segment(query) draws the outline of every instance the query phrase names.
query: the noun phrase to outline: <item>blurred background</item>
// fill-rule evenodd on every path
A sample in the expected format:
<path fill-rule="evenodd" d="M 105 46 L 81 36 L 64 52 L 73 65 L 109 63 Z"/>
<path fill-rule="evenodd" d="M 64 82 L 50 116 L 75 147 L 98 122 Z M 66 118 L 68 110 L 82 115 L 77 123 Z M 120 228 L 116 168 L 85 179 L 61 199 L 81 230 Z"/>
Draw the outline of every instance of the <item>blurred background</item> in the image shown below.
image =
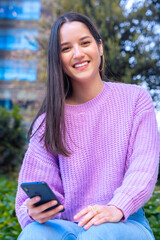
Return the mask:
<path fill-rule="evenodd" d="M 14 104 L 18 105 L 23 112 L 24 118 L 25 123 L 29 125 L 31 120 L 29 116 L 33 115 L 32 110 L 33 110 L 39 107 L 39 103 L 42 99 L 42 95 L 44 90 L 42 85 L 38 78 L 37 71 L 38 73 L 38 58 L 37 53 L 39 49 L 38 39 L 39 35 L 38 26 L 38 22 L 40 19 L 42 9 L 40 0 L 22 0 L 18 1 L 6 0 L 2 0 L 0 3 L 0 70 L 0 104 L 3 108 L 5 105 L 8 109 L 12 109 Z"/>
<path fill-rule="evenodd" d="M 57 17 L 69 11 L 76 11 L 86 15 L 91 18 L 96 25 L 101 35 L 103 40 L 105 59 L 105 74 L 110 80 L 140 85 L 148 91 L 152 98 L 156 113 L 159 130 L 160 132 L 160 0 L 53 0 L 0 0 L 0 175 L 0 239 L 16 239 L 20 231 L 20 227 L 15 216 L 14 204 L 17 184 L 17 179 L 20 166 L 28 143 L 27 136 L 27 132 L 32 121 L 39 108 L 44 97 L 46 85 L 47 73 L 47 53 L 49 36 L 52 25 Z M 160 192 L 159 181 L 151 199 L 145 206 L 146 213 L 157 240 L 160 240 Z"/>
<path fill-rule="evenodd" d="M 12 109 L 13 104 L 17 104 L 23 113 L 25 122 L 28 127 L 43 98 L 46 79 L 47 57 L 46 59 L 48 39 L 51 27 L 56 17 L 68 11 L 77 11 L 85 14 L 91 18 L 97 26 L 104 42 L 105 58 L 106 63 L 105 68 L 105 73 L 108 78 L 123 82 L 141 85 L 148 90 L 152 97 L 158 118 L 160 107 L 160 0 L 114 0 L 101 1 L 91 0 L 85 0 L 73 1 L 61 0 L 57 1 L 51 0 L 1 0 L 0 3 L 0 95 L 0 105 Z"/>

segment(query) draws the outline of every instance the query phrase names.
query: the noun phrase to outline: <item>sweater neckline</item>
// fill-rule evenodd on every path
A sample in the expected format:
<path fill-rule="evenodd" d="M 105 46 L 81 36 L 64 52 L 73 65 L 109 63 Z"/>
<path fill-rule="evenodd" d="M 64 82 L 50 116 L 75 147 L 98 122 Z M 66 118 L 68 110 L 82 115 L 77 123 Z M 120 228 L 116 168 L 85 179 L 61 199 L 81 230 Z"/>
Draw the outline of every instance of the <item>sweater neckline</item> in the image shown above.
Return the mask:
<path fill-rule="evenodd" d="M 104 82 L 103 80 L 104 85 L 102 90 L 101 91 L 97 96 L 90 100 L 82 104 L 75 105 L 65 104 L 65 112 L 67 113 L 76 112 L 78 113 L 83 112 L 89 110 L 91 110 L 94 106 L 94 108 L 97 107 L 103 103 L 110 94 L 111 93 L 111 89 L 108 82 Z"/>

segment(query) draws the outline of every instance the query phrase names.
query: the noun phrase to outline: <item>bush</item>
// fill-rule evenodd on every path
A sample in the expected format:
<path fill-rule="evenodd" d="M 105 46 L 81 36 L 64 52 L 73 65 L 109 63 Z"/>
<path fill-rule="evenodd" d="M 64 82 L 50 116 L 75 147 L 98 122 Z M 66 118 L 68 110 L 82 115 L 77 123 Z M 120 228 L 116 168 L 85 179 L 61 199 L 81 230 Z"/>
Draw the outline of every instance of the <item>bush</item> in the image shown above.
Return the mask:
<path fill-rule="evenodd" d="M 145 214 L 148 220 L 149 220 L 150 226 L 151 227 L 154 234 L 156 240 L 160 240 L 160 187 L 156 186 L 153 194 L 151 198 L 144 207 L 145 211 Z"/>
<path fill-rule="evenodd" d="M 7 180 L 5 176 L 0 176 L 0 221 L 0 239 L 3 240 L 16 240 L 18 236 L 21 231 L 21 228 L 15 215 L 15 199 L 17 188 L 17 181 L 16 181 L 12 179 Z"/>
<path fill-rule="evenodd" d="M 12 111 L 9 111 L 5 108 L 0 107 L 0 173 L 7 173 L 11 171 L 13 172 L 16 166 L 22 162 L 24 151 L 24 146 L 26 142 L 26 134 L 25 129 L 22 122 L 22 117 L 19 113 L 19 109 L 15 104 Z"/>

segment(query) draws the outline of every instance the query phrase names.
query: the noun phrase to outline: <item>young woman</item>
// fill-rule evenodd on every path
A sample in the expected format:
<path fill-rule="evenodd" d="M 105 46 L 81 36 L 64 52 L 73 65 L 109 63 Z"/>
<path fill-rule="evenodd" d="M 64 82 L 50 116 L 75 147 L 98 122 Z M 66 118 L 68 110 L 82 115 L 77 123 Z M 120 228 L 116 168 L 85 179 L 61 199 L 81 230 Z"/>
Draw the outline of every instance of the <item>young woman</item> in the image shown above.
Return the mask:
<path fill-rule="evenodd" d="M 87 17 L 77 13 L 67 13 L 56 20 L 51 31 L 48 54 L 48 81 L 46 97 L 38 114 L 30 129 L 30 142 L 19 174 L 18 189 L 16 200 L 16 211 L 19 222 L 23 230 L 19 238 L 21 240 L 41 239 L 68 240 L 76 239 L 83 240 L 118 240 L 122 239 L 137 240 L 153 240 L 154 237 L 141 207 L 150 198 L 156 182 L 158 169 L 159 137 L 153 105 L 150 97 L 144 89 L 135 85 L 107 82 L 103 82 L 103 47 L 102 40 L 94 25 Z M 34 204 L 39 201 L 40 197 L 29 199 L 19 186 L 22 182 L 46 181 L 63 205 L 46 212 L 47 207 L 56 206 L 56 201 L 51 201 L 36 208 Z M 64 212 L 58 213 L 64 208 Z"/>

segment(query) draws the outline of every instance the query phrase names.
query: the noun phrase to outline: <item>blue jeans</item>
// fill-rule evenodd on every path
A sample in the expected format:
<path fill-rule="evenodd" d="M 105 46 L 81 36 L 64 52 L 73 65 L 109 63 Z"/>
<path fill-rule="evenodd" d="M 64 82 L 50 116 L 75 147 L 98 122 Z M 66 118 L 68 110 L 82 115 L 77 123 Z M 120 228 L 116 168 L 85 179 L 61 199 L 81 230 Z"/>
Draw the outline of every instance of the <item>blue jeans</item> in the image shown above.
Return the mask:
<path fill-rule="evenodd" d="M 154 237 L 147 220 L 144 215 L 143 209 L 139 209 L 139 210 L 128 218 L 126 222 L 112 223 L 104 223 L 97 226 L 93 226 L 86 230 L 85 231 L 83 227 L 79 227 L 77 223 L 74 223 L 69 221 L 57 219 L 51 220 L 43 224 L 38 223 L 34 222 L 26 226 L 19 236 L 18 240 L 77 240 L 134 240 L 154 240 Z"/>

